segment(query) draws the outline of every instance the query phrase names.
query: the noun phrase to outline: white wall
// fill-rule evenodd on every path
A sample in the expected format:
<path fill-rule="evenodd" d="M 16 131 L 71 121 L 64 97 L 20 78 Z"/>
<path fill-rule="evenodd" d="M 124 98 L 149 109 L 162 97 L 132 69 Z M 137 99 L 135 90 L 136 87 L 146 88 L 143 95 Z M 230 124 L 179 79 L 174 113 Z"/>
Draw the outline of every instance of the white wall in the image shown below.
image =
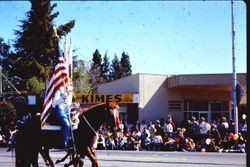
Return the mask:
<path fill-rule="evenodd" d="M 100 94 L 104 93 L 107 94 L 111 94 L 134 93 L 138 93 L 139 91 L 139 75 L 137 74 L 129 76 L 128 76 L 108 83 L 99 85 L 98 88 L 98 93 Z"/>
<path fill-rule="evenodd" d="M 139 109 L 139 120 L 143 120 L 147 121 L 152 120 L 163 118 L 167 116 L 167 101 L 168 99 L 166 95 L 167 93 L 166 80 L 167 76 L 165 75 L 140 74 L 140 89 L 139 94 L 140 98 Z"/>

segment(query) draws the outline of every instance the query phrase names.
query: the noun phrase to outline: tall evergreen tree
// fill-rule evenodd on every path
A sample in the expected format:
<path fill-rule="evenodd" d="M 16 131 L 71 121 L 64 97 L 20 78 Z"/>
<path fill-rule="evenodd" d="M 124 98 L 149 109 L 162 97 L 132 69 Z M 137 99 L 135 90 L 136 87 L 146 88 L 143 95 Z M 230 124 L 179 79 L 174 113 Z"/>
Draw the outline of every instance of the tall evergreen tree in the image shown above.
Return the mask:
<path fill-rule="evenodd" d="M 130 62 L 129 55 L 124 52 L 123 51 L 120 62 L 122 72 L 122 76 L 120 77 L 125 77 L 131 75 L 132 75 L 132 71 Z"/>
<path fill-rule="evenodd" d="M 106 52 L 103 59 L 102 68 L 102 75 L 103 81 L 104 83 L 110 81 L 110 65 L 109 60 L 107 54 L 107 52 Z"/>
<path fill-rule="evenodd" d="M 96 92 L 97 90 L 97 88 L 98 84 L 102 83 L 102 56 L 99 52 L 98 49 L 96 49 L 93 55 L 92 62 L 90 69 L 90 83 L 92 90 L 92 92 Z"/>
<path fill-rule="evenodd" d="M 19 71 L 18 75 L 27 80 L 33 76 L 36 76 L 45 80 L 44 74 L 48 74 L 51 69 L 52 61 L 55 54 L 55 41 L 58 37 L 60 38 L 70 32 L 74 25 L 74 20 L 70 21 L 63 25 L 57 26 L 57 36 L 54 32 L 54 25 L 53 21 L 59 14 L 59 12 L 52 13 L 53 9 L 58 5 L 55 3 L 51 5 L 50 0 L 30 0 L 31 4 L 31 9 L 26 14 L 27 18 L 21 21 L 22 25 L 20 26 L 21 30 L 16 30 L 15 33 L 17 37 L 14 45 L 18 56 L 15 58 L 18 60 L 17 64 Z"/>
<path fill-rule="evenodd" d="M 122 76 L 122 69 L 118 58 L 116 54 L 112 61 L 111 66 L 111 71 L 110 69 L 111 73 L 111 80 L 113 80 L 120 79 Z"/>
<path fill-rule="evenodd" d="M 21 78 L 14 75 L 13 76 L 13 71 L 19 70 L 15 68 L 16 61 L 16 54 L 11 52 L 10 51 L 10 45 L 5 42 L 4 43 L 4 39 L 0 37 L 0 65 L 2 68 L 2 73 L 3 73 L 5 77 L 7 77 L 9 81 L 11 81 L 14 86 L 18 88 L 26 86 L 25 85 L 25 83 Z M 13 88 L 5 78 L 2 78 L 2 88 L 3 92 L 15 90 Z"/>
<path fill-rule="evenodd" d="M 89 73 L 85 65 L 85 62 L 82 60 L 78 60 L 76 55 L 75 57 L 74 55 L 73 62 L 73 77 L 74 91 L 78 97 L 79 94 L 79 96 L 85 93 L 90 93 L 91 89 L 89 84 L 89 80 L 90 78 Z"/>

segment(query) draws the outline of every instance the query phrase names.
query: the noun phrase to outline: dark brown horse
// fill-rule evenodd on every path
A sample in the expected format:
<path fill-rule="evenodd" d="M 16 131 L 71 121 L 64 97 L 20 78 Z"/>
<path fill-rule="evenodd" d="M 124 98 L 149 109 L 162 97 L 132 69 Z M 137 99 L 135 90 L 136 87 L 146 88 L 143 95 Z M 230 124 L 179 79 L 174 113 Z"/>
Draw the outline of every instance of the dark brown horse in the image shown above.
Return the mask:
<path fill-rule="evenodd" d="M 63 166 L 68 166 L 72 165 L 77 166 L 84 166 L 84 159 L 86 155 L 91 161 L 93 167 L 98 167 L 98 160 L 93 148 L 93 145 L 96 139 L 96 134 L 100 127 L 105 123 L 109 125 L 113 131 L 117 130 L 119 128 L 120 122 L 119 114 L 118 110 L 119 106 L 115 103 L 111 103 L 107 104 L 102 102 L 101 104 L 95 105 L 91 107 L 86 109 L 80 110 L 78 118 L 79 118 L 79 123 L 77 129 L 73 131 L 73 150 L 69 150 L 64 158 L 55 162 L 58 163 L 62 162 L 69 156 L 71 156 L 70 162 Z M 38 154 L 37 150 L 38 146 L 33 147 L 37 149 L 27 154 L 26 150 L 20 150 L 20 145 L 26 144 L 26 147 L 30 147 L 28 146 L 27 141 L 23 141 L 19 136 L 20 140 L 17 140 L 17 144 L 16 156 L 21 158 L 15 160 L 17 161 L 16 166 L 19 167 L 29 166 L 29 164 L 34 164 L 38 166 L 37 159 L 38 161 Z M 37 129 L 36 136 L 32 136 L 28 134 L 24 131 L 21 130 L 20 136 L 31 136 L 29 139 L 28 140 L 30 141 L 34 139 L 39 139 L 40 134 L 42 140 L 37 141 L 37 144 L 39 144 L 40 152 L 45 161 L 48 166 L 54 166 L 53 162 L 49 155 L 49 149 L 52 147 L 45 142 L 43 142 L 46 137 L 39 129 Z M 19 156 L 26 154 L 31 157 L 25 158 Z M 22 158 L 29 160 L 27 162 L 23 162 L 19 159 Z M 27 126 L 26 128 L 27 132 L 32 133 Z M 27 138 L 24 139 L 27 140 Z"/>

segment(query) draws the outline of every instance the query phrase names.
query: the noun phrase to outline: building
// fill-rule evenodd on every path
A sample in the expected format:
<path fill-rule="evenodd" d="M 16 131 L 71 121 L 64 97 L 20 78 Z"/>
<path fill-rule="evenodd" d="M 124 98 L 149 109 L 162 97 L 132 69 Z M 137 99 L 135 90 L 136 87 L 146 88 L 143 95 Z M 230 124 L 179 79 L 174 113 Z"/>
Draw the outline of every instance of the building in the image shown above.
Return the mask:
<path fill-rule="evenodd" d="M 233 108 L 231 99 L 232 81 L 232 74 L 203 74 L 181 75 L 171 75 L 143 74 L 139 73 L 129 76 L 107 83 L 98 86 L 98 94 L 85 97 L 88 103 L 96 103 L 102 101 L 113 100 L 120 103 L 120 113 L 124 122 L 127 124 L 132 124 L 137 120 L 141 121 L 143 120 L 147 121 L 167 118 L 170 114 L 177 123 L 185 119 L 189 119 L 192 115 L 199 119 L 202 116 L 208 118 L 208 120 L 215 120 L 220 117 L 224 116 L 228 118 L 233 118 L 232 109 Z M 246 73 L 239 73 L 237 76 L 238 81 L 244 90 L 244 94 L 240 104 L 244 107 L 246 104 Z"/>

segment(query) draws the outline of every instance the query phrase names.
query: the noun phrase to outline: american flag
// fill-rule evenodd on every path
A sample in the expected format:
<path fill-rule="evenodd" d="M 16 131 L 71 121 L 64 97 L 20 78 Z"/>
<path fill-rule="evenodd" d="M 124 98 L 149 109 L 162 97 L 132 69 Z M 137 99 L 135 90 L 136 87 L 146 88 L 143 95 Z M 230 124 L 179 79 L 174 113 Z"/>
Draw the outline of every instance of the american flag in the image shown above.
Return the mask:
<path fill-rule="evenodd" d="M 68 72 L 66 66 L 65 61 L 60 51 L 59 44 L 57 41 L 56 54 L 54 60 L 53 59 L 52 71 L 50 79 L 46 86 L 46 90 L 43 107 L 43 112 L 42 112 L 40 120 L 41 120 L 41 124 L 44 125 L 46 121 L 50 114 L 50 110 L 52 102 L 52 98 L 53 98 L 55 92 L 61 88 L 59 87 L 65 86 L 69 80 L 68 76 Z"/>

